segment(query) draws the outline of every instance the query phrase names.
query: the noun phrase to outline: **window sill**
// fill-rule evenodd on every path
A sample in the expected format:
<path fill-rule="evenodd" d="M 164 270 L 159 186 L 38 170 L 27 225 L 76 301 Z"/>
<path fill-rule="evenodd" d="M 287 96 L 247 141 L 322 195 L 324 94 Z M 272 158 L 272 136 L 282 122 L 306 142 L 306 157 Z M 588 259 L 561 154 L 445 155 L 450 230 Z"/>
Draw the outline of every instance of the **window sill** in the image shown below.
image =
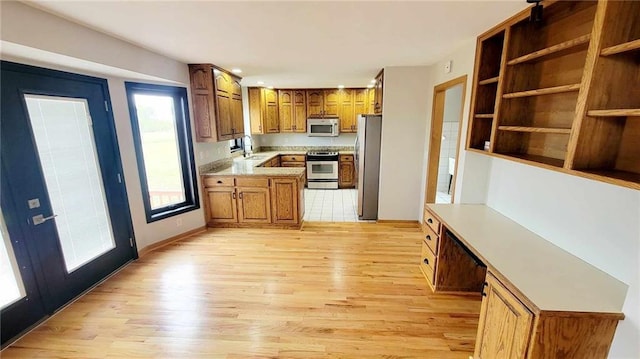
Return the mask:
<path fill-rule="evenodd" d="M 150 215 L 151 216 L 147 215 L 147 223 L 150 223 L 169 218 L 178 215 L 186 213 L 200 208 L 200 204 L 197 205 L 186 205 Z"/>

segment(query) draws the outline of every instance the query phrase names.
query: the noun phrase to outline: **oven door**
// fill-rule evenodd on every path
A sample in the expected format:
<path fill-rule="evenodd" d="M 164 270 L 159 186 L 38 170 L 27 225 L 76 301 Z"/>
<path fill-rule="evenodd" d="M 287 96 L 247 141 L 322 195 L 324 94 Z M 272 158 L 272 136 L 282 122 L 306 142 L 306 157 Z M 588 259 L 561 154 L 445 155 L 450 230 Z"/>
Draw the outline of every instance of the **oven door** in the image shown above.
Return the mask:
<path fill-rule="evenodd" d="M 325 179 L 338 180 L 338 161 L 307 161 L 307 177 L 309 180 L 318 179 Z"/>

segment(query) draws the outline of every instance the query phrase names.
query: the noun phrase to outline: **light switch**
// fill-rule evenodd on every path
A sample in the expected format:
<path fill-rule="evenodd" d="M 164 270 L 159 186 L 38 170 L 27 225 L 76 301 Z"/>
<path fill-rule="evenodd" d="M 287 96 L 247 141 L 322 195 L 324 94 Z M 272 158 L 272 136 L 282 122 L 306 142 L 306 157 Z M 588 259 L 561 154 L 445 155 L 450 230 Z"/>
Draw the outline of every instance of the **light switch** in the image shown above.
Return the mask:
<path fill-rule="evenodd" d="M 450 60 L 446 62 L 444 67 L 445 73 L 451 73 L 451 71 L 452 61 Z"/>
<path fill-rule="evenodd" d="M 29 199 L 28 202 L 29 209 L 39 208 L 40 207 L 40 203 L 39 198 L 34 198 L 36 199 Z"/>

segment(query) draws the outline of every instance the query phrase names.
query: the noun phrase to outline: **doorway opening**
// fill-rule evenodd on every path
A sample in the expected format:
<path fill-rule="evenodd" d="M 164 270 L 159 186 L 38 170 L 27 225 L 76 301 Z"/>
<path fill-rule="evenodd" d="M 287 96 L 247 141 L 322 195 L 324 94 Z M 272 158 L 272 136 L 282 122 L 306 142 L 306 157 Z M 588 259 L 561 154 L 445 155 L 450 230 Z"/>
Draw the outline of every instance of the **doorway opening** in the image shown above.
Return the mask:
<path fill-rule="evenodd" d="M 434 87 L 433 106 L 427 169 L 425 198 L 426 203 L 453 203 L 457 169 L 463 111 L 466 89 L 467 75 L 452 80 L 438 85 Z"/>

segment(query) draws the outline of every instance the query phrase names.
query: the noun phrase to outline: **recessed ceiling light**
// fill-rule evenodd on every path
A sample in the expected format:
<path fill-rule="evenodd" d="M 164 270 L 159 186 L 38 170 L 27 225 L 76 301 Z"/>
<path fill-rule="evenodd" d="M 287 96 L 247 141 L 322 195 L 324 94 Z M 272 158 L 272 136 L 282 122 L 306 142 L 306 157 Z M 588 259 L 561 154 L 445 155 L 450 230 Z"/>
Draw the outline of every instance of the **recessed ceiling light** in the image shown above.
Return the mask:
<path fill-rule="evenodd" d="M 242 70 L 238 68 L 233 68 L 231 71 L 236 74 L 238 74 L 242 73 Z"/>
<path fill-rule="evenodd" d="M 343 89 L 346 87 L 343 85 L 338 85 L 338 89 Z"/>
<path fill-rule="evenodd" d="M 372 84 L 376 83 L 376 81 L 377 80 L 373 79 L 370 81 Z"/>
<path fill-rule="evenodd" d="M 260 85 L 264 85 L 264 81 L 257 81 L 257 84 Z"/>
<path fill-rule="evenodd" d="M 367 88 L 372 88 L 375 86 L 373 84 L 369 84 L 368 86 L 367 84 Z"/>
<path fill-rule="evenodd" d="M 272 86 L 268 86 L 268 89 L 274 89 L 274 87 Z"/>

